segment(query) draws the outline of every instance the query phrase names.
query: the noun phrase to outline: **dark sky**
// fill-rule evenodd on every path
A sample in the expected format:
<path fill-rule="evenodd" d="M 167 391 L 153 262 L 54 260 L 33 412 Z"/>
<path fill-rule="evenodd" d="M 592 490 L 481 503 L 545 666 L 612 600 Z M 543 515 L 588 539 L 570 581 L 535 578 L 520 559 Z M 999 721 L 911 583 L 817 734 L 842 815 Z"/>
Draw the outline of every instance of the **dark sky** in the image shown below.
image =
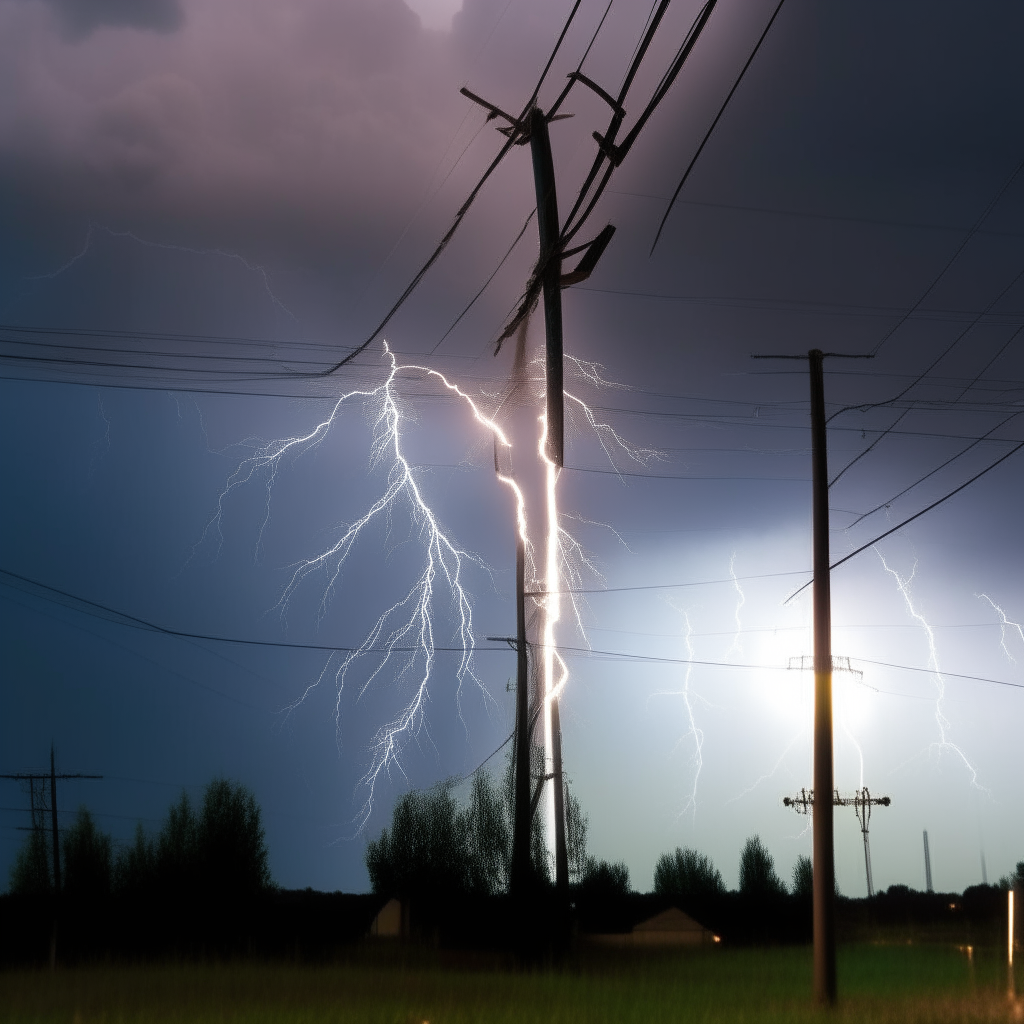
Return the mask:
<path fill-rule="evenodd" d="M 534 204 L 529 149 L 515 149 L 484 188 L 449 248 L 375 344 L 338 375 L 311 381 L 294 373 L 338 359 L 372 331 L 434 246 L 503 140 L 458 90 L 462 85 L 515 112 L 525 103 L 571 5 L 533 0 L 418 0 L 252 2 L 0 0 L 0 265 L 1 569 L 181 633 L 352 648 L 410 591 L 430 554 L 430 531 L 405 501 L 366 526 L 333 586 L 321 572 L 286 590 L 298 566 L 334 546 L 395 480 L 390 449 L 374 446 L 388 356 L 444 372 L 490 411 L 510 374 L 511 347 L 491 355 L 538 252 L 532 223 L 479 301 L 446 338 L 446 329 L 499 264 Z M 707 850 L 733 885 L 743 839 L 761 833 L 785 875 L 811 838 L 780 798 L 810 783 L 810 678 L 785 666 L 811 650 L 808 594 L 784 605 L 810 565 L 809 405 L 805 364 L 751 361 L 752 353 L 875 352 L 875 359 L 827 364 L 832 474 L 871 448 L 832 488 L 832 552 L 840 558 L 969 480 L 1024 437 L 1024 74 L 1019 56 L 1024 10 L 1008 3 L 785 3 L 649 254 L 667 200 L 776 6 L 721 0 L 696 50 L 595 210 L 592 233 L 610 221 L 619 229 L 591 280 L 564 293 L 568 386 L 637 453 L 595 433 L 574 402 L 559 502 L 588 559 L 581 622 L 559 629 L 561 645 L 610 653 L 571 654 L 562 711 L 566 768 L 590 820 L 592 852 L 628 863 L 636 887 L 648 888 L 657 855 L 680 844 Z M 514 631 L 511 502 L 493 473 L 491 437 L 436 379 L 408 369 L 394 379 L 403 453 L 436 524 L 459 550 L 478 651 L 460 683 L 459 654 L 438 650 L 423 694 L 423 660 L 357 658 L 338 687 L 326 651 L 164 636 L 3 575 L 2 770 L 43 765 L 53 741 L 61 769 L 102 772 L 105 780 L 65 786 L 62 813 L 85 801 L 118 840 L 157 822 L 183 786 L 194 794 L 217 772 L 251 785 L 265 810 L 273 875 L 283 885 L 364 889 L 363 851 L 401 792 L 473 770 L 509 734 L 515 658 L 483 638 Z M 871 823 L 875 883 L 924 886 L 920 831 L 929 829 L 936 887 L 952 889 L 999 876 L 1024 855 L 1018 738 L 1024 683 L 1020 454 L 833 574 L 833 648 L 864 675 L 836 674 L 836 786 L 891 795 Z M 589 165 L 608 109 L 579 89 L 551 129 L 563 214 Z M 589 77 L 616 91 L 648 17 L 648 4 L 616 1 L 584 67 Z M 675 0 L 625 108 L 635 118 L 689 27 L 698 5 Z M 584 0 L 538 101 L 549 105 L 588 44 L 606 4 Z M 837 874 L 844 893 L 864 893 L 862 850 L 853 813 L 837 816 Z M 11 782 L 0 802 L 0 873 L 6 872 L 23 834 L 25 796 Z M 378 777 L 362 831 L 377 739 L 419 692 L 423 704 Z M 461 646 L 458 607 L 440 576 L 430 604 L 436 648 Z M 267 443 L 309 434 L 351 390 L 321 442 L 267 469 Z M 517 416 L 517 470 L 530 478 L 533 412 Z"/>

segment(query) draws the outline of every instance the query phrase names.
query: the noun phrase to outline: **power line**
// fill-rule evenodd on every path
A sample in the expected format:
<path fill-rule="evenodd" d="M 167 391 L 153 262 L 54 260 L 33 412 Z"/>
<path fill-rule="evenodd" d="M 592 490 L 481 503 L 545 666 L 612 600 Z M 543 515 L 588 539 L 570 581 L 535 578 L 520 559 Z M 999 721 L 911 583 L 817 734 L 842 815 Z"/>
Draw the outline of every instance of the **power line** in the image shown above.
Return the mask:
<path fill-rule="evenodd" d="M 351 652 L 359 648 L 244 639 L 171 630 L 140 618 L 116 611 L 102 604 L 79 597 L 0 568 L 0 574 L 56 594 L 115 616 L 115 624 L 131 625 L 170 636 L 250 646 L 275 647 L 336 652 Z M 565 645 L 554 645 L 558 651 L 569 656 L 580 656 L 649 663 L 688 664 L 699 666 L 764 671 L 787 671 L 786 666 L 766 664 L 727 662 L 639 654 Z M 861 658 L 854 660 L 883 667 L 993 684 L 1013 688 L 1024 689 L 1024 684 L 953 672 L 937 672 L 929 669 Z M 746 576 L 688 584 L 651 585 L 644 587 L 611 588 L 621 590 L 659 589 L 734 582 L 798 574 L 793 572 Z M 421 650 L 420 646 L 368 649 L 367 653 L 407 652 Z M 437 652 L 466 653 L 466 647 L 432 647 Z M 480 652 L 507 653 L 509 649 L 505 645 L 491 648 L 473 648 Z M 558 593 L 598 593 L 607 592 L 575 589 Z M 164 785 L 154 780 L 119 779 L 123 781 L 143 782 Z M 482 764 L 495 755 L 509 740 L 505 740 Z"/>
<path fill-rule="evenodd" d="M 517 134 L 513 132 L 508 137 L 458 210 L 453 221 L 431 254 L 421 266 L 403 292 L 370 335 L 347 355 L 324 372 L 325 376 L 332 374 L 362 353 L 381 333 L 444 251 L 462 223 L 466 215 L 488 180 L 519 139 Z M 518 120 L 522 121 L 531 108 L 580 6 L 581 0 L 577 0 L 573 6 L 530 98 Z"/>
<path fill-rule="evenodd" d="M 920 477 L 888 500 L 883 502 L 867 512 L 862 514 L 846 527 L 849 529 L 857 525 L 864 519 L 889 506 L 911 490 L 948 466 L 974 448 L 987 438 L 993 433 L 1021 413 L 1015 413 L 1005 419 L 990 431 L 947 459 L 937 467 Z"/>
<path fill-rule="evenodd" d="M 881 534 L 829 566 L 830 572 L 859 554 L 886 538 L 945 502 L 986 474 L 1024 447 L 1024 442 L 1022 442 L 964 483 L 904 521 Z M 786 604 L 805 589 L 810 583 L 806 583 L 786 599 Z"/>
<path fill-rule="evenodd" d="M 662 218 L 651 246 L 650 253 L 654 251 L 672 209 L 689 176 L 742 80 L 764 41 L 782 7 L 784 0 L 779 0 L 767 24 L 716 115 L 707 130 L 675 190 L 667 208 Z"/>

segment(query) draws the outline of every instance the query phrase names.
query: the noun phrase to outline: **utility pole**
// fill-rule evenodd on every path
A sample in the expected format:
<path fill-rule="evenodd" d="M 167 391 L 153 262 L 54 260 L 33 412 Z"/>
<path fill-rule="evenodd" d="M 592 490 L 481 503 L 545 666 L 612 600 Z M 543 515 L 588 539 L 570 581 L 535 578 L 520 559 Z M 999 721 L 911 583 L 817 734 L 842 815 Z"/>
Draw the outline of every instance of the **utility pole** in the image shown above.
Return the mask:
<path fill-rule="evenodd" d="M 561 249 L 556 187 L 547 118 L 539 107 L 534 106 L 528 117 L 538 219 L 539 247 L 538 273 L 542 282 L 546 348 L 546 404 L 547 456 L 560 471 L 564 464 L 564 419 L 563 346 L 561 291 Z"/>
<path fill-rule="evenodd" d="M 50 786 L 51 808 L 53 869 L 54 887 L 55 896 L 59 898 L 61 887 L 58 822 L 55 759 L 54 747 L 51 742 L 50 771 Z"/>
<path fill-rule="evenodd" d="M 753 355 L 755 359 L 807 359 L 809 364 L 812 441 L 812 536 L 814 655 L 815 692 L 813 738 L 813 785 L 816 792 L 833 792 L 833 740 L 828 491 L 827 441 L 822 360 L 827 357 L 873 358 L 869 355 L 829 353 L 813 348 L 807 355 Z M 833 803 L 824 800 L 812 818 L 813 867 L 814 996 L 817 1002 L 828 1007 L 834 1005 L 837 997 L 835 920 Z"/>
<path fill-rule="evenodd" d="M 510 891 L 517 896 L 521 896 L 529 885 L 532 817 L 530 795 L 530 765 L 532 744 L 528 705 L 528 652 L 526 639 L 525 588 L 525 542 L 521 535 L 517 534 L 516 557 L 517 589 L 516 598 L 517 632 L 516 640 L 517 662 L 515 749 L 515 771 L 513 857 Z"/>
<path fill-rule="evenodd" d="M 851 796 L 845 797 L 840 795 L 838 791 L 833 791 L 832 806 L 853 806 L 861 828 L 864 844 L 867 892 L 870 899 L 874 894 L 869 843 L 869 825 L 872 806 L 890 806 L 891 798 L 887 796 L 879 797 L 872 797 L 867 787 L 863 787 Z M 810 814 L 814 806 L 814 790 L 802 789 L 799 796 L 783 798 L 783 804 L 803 814 Z"/>
<path fill-rule="evenodd" d="M 539 237 L 539 256 L 525 300 L 498 343 L 525 323 L 538 298 L 543 296 L 545 332 L 545 455 L 554 478 L 549 485 L 547 556 L 547 591 L 533 595 L 547 601 L 557 598 L 557 563 L 558 529 L 553 498 L 558 476 L 564 465 L 564 367 L 561 289 L 587 280 L 616 230 L 609 224 L 592 240 L 568 251 L 558 211 L 556 185 L 548 122 L 572 115 L 557 113 L 557 108 L 568 93 L 568 86 L 547 115 L 533 100 L 518 118 L 462 87 L 461 94 L 488 111 L 488 120 L 499 119 L 505 122 L 498 130 L 519 145 L 530 144 L 534 178 Z M 558 696 L 545 692 L 540 695 L 541 702 L 547 702 L 551 734 L 551 772 L 543 772 L 540 782 L 553 780 L 554 790 L 556 890 L 562 903 L 568 908 L 568 872 L 565 842 L 564 793 Z M 525 614 L 517 605 L 519 663 L 518 667 L 516 783 L 516 836 L 513 842 L 514 876 L 529 861 L 529 821 L 523 809 L 527 803 L 520 790 L 528 786 L 529 738 L 523 743 L 519 704 L 525 694 Z M 624 117 L 624 111 L 606 93 L 578 71 L 569 76 L 571 84 L 578 80 L 594 90 Z M 567 275 L 562 275 L 563 257 L 582 254 L 577 266 Z M 546 666 L 550 668 L 553 651 L 546 638 L 544 652 Z M 613 162 L 617 166 L 625 155 L 624 149 Z M 544 676 L 550 686 L 552 672 L 546 671 Z M 539 789 L 530 802 L 536 804 Z M 707 20 L 708 8 L 701 24 Z"/>
<path fill-rule="evenodd" d="M 55 751 L 51 742 L 49 771 L 2 773 L 0 778 L 29 783 L 33 830 L 45 828 L 45 783 L 49 781 L 49 795 L 52 841 L 52 859 L 54 890 L 53 909 L 54 917 L 51 935 L 50 956 L 51 969 L 56 968 L 56 950 L 59 897 L 62 889 L 57 801 L 57 779 L 102 779 L 103 775 L 80 773 L 57 773 L 55 767 Z M 36 808 L 36 783 L 40 784 L 40 806 Z"/>
<path fill-rule="evenodd" d="M 545 331 L 546 403 L 546 455 L 554 467 L 555 481 L 564 464 L 564 407 L 562 310 L 561 301 L 561 249 L 556 187 L 547 118 L 539 107 L 533 106 L 528 120 L 538 219 L 539 243 L 538 273 L 542 283 Z M 554 791 L 554 830 L 556 891 L 562 901 L 568 901 L 568 875 L 565 839 L 564 803 L 559 705 L 557 696 L 544 694 L 549 703 L 552 768 Z M 549 523 L 548 545 L 558 543 L 557 524 Z M 546 658 L 550 661 L 551 653 L 546 651 Z"/>
<path fill-rule="evenodd" d="M 831 647 L 827 447 L 823 375 L 823 352 L 815 348 L 809 352 L 812 432 L 812 481 L 814 673 L 815 680 L 814 719 L 813 786 L 818 793 L 832 793 L 833 787 L 832 658 Z M 835 931 L 833 801 L 822 801 L 813 815 L 813 891 L 814 985 L 817 1002 L 830 1005 L 834 1003 L 837 997 Z"/>
<path fill-rule="evenodd" d="M 562 768 L 560 719 L 557 698 L 552 698 L 551 704 L 552 751 L 555 819 L 555 877 L 556 891 L 567 898 L 568 894 L 568 871 L 565 826 L 564 803 L 564 782 Z"/>

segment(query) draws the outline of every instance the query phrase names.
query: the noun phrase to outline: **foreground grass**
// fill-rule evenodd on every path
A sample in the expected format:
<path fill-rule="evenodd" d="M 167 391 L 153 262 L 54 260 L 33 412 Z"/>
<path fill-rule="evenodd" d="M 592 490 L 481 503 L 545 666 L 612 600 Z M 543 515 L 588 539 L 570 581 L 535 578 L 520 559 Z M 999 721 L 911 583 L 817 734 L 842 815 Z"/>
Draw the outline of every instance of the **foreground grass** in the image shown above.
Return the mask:
<path fill-rule="evenodd" d="M 576 1024 L 580 1022 L 798 1022 L 828 1020 L 882 1022 L 1021 1020 L 1005 996 L 1005 978 L 995 953 L 976 957 L 973 965 L 953 948 L 919 946 L 854 946 L 841 949 L 839 971 L 842 1000 L 836 1013 L 823 1015 L 810 1005 L 811 958 L 809 949 L 701 950 L 642 956 L 604 953 L 577 959 L 558 970 L 518 971 L 452 962 L 422 951 L 360 951 L 345 963 L 321 967 L 243 963 L 218 965 L 104 966 L 57 971 L 0 972 L 0 1020 L 89 1024 L 96 1022 L 234 1022 L 363 1024 L 459 1024 L 463 1022 Z"/>

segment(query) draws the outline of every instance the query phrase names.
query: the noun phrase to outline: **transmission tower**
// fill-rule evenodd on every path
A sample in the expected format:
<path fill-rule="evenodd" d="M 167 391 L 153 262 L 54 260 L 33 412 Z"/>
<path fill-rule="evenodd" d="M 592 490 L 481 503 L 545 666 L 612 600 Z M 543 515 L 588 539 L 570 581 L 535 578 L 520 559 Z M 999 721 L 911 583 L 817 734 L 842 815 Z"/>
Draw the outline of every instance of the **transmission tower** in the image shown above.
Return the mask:
<path fill-rule="evenodd" d="M 932 880 L 928 834 L 927 830 L 924 830 L 923 835 L 924 861 L 925 865 L 926 885 L 926 891 L 929 893 L 934 892 Z"/>
<path fill-rule="evenodd" d="M 834 791 L 832 806 L 853 806 L 863 835 L 867 890 L 869 898 L 874 895 L 869 839 L 869 826 L 872 806 L 890 806 L 891 800 L 890 796 L 872 797 L 866 786 L 849 796 L 842 796 L 838 791 Z M 802 789 L 798 797 L 784 797 L 783 802 L 784 806 L 791 807 L 799 813 L 810 814 L 814 804 L 814 790 Z"/>

